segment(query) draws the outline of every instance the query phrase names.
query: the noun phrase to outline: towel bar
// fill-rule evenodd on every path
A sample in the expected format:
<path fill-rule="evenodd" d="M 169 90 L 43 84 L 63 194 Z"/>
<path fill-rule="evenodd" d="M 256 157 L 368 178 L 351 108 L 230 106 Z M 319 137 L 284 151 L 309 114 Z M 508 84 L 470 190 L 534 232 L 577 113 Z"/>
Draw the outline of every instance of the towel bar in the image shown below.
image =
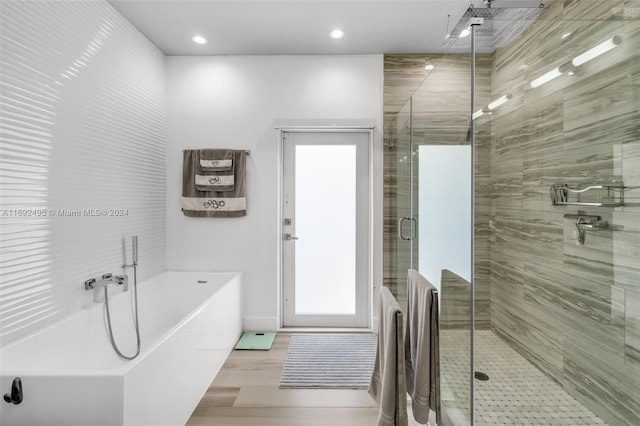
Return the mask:
<path fill-rule="evenodd" d="M 247 150 L 245 150 L 247 156 L 250 156 L 251 154 L 251 150 L 249 149 Z M 183 149 L 182 152 L 188 151 L 190 149 Z"/>

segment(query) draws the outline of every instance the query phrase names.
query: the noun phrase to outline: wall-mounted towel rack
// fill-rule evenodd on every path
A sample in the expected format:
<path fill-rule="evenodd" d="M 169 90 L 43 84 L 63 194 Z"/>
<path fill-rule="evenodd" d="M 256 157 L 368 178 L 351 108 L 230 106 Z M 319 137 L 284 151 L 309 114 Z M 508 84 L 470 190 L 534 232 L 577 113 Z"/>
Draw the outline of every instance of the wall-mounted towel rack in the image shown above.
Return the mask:
<path fill-rule="evenodd" d="M 566 184 L 557 184 L 551 185 L 550 192 L 550 197 L 553 205 L 571 205 L 601 207 L 619 207 L 624 205 L 624 186 L 621 182 L 620 184 L 601 184 L 575 187 L 571 187 Z"/>
<path fill-rule="evenodd" d="M 247 156 L 250 156 L 251 154 L 251 150 L 249 149 L 247 150 L 245 150 Z M 184 152 L 188 150 L 185 149 L 181 151 L 183 151 Z"/>

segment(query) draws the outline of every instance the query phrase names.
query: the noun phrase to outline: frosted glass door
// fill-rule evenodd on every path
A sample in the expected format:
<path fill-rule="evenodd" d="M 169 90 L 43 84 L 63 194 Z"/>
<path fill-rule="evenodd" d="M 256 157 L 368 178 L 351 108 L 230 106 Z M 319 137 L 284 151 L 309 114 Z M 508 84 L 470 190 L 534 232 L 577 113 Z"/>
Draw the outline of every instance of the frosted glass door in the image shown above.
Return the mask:
<path fill-rule="evenodd" d="M 284 167 L 283 232 L 284 326 L 295 326 L 354 327 L 367 325 L 368 239 L 368 133 L 358 132 L 341 133 L 333 132 L 299 133 L 288 133 L 284 141 Z"/>
<path fill-rule="evenodd" d="M 295 314 L 355 314 L 356 288 L 355 284 L 356 190 L 356 145 L 304 145 L 295 147 L 295 201 L 296 234 L 295 279 L 296 284 L 295 301 Z"/>

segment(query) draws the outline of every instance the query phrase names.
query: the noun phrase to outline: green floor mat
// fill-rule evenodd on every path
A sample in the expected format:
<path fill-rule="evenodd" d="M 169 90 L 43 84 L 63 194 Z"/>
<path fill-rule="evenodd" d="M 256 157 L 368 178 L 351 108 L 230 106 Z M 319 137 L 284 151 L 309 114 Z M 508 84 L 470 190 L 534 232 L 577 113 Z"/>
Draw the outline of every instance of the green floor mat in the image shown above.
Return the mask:
<path fill-rule="evenodd" d="M 236 350 L 268 350 L 270 349 L 275 338 L 276 333 L 272 332 L 245 332 L 235 347 Z"/>

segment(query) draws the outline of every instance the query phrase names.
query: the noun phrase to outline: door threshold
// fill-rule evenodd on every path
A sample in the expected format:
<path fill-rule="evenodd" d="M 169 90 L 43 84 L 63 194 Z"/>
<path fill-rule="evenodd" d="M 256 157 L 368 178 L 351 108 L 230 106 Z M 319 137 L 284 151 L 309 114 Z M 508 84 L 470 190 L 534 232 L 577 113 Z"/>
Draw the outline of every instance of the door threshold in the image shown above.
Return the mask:
<path fill-rule="evenodd" d="M 373 329 L 369 327 L 355 328 L 347 328 L 325 327 L 280 327 L 277 332 L 288 333 L 295 333 L 299 332 L 308 333 L 373 333 Z"/>

